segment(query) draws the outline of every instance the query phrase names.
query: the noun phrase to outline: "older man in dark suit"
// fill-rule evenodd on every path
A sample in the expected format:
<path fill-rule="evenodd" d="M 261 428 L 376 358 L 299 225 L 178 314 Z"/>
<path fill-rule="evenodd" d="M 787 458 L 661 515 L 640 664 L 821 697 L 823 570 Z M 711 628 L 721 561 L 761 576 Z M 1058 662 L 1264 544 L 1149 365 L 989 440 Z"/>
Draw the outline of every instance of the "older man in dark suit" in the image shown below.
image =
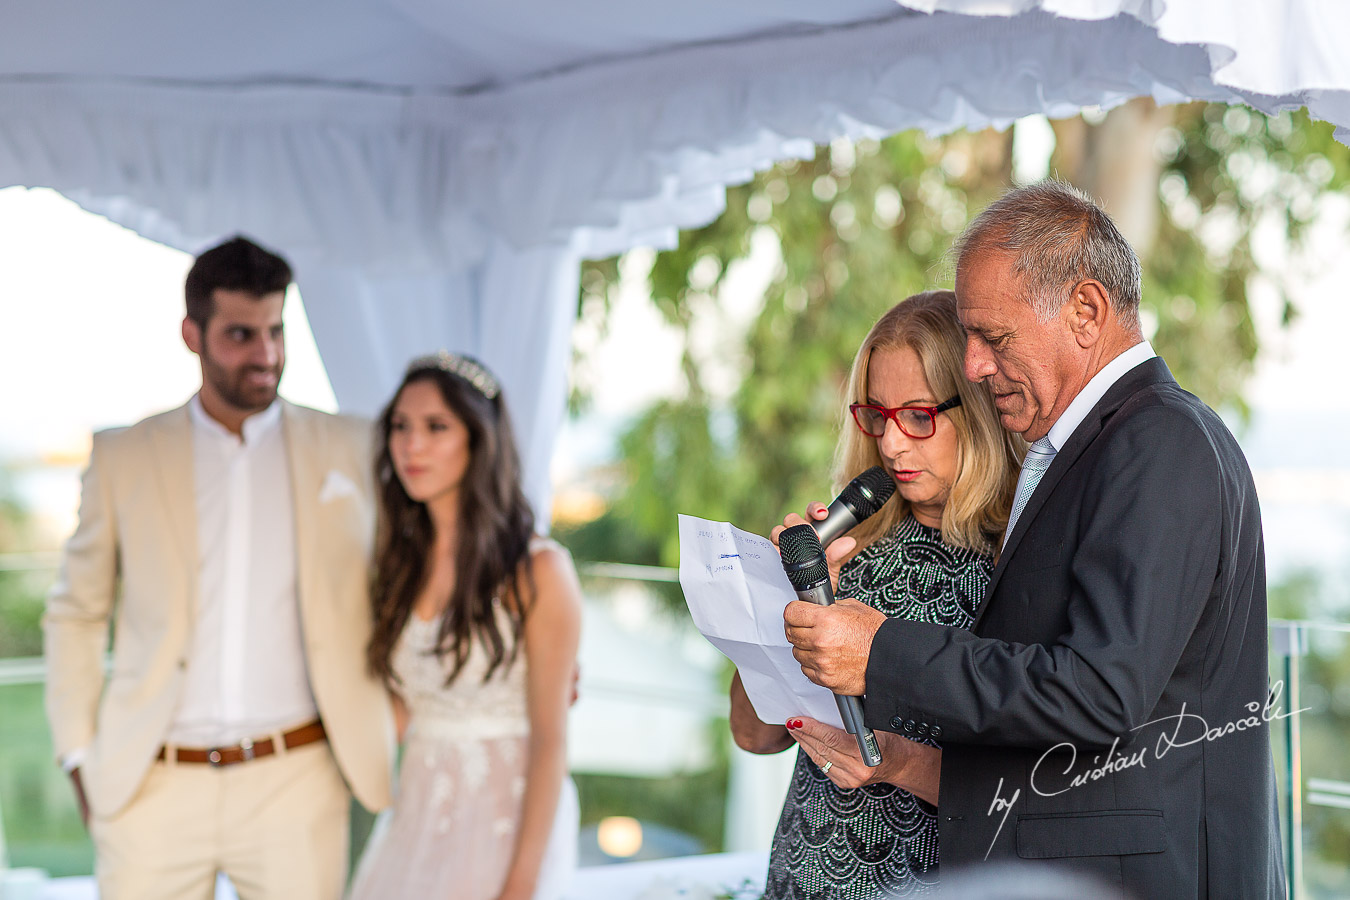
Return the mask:
<path fill-rule="evenodd" d="M 788 635 L 807 676 L 839 693 L 863 695 L 868 726 L 941 741 L 940 850 L 943 868 L 994 859 L 1022 859 L 1087 871 L 1140 897 L 1272 898 L 1285 896 L 1267 723 L 1282 712 L 1268 682 L 1265 572 L 1260 515 L 1250 470 L 1233 436 L 1213 411 L 1180 388 L 1141 334 L 1138 317 L 1141 283 L 1138 259 L 1109 218 L 1086 197 L 1060 183 L 1047 182 L 1009 192 L 974 221 L 958 247 L 956 294 L 967 336 L 966 377 L 989 385 L 1004 426 L 1032 442 L 989 591 L 970 632 L 890 618 L 848 599 L 824 609 L 796 601 L 785 614 Z"/>

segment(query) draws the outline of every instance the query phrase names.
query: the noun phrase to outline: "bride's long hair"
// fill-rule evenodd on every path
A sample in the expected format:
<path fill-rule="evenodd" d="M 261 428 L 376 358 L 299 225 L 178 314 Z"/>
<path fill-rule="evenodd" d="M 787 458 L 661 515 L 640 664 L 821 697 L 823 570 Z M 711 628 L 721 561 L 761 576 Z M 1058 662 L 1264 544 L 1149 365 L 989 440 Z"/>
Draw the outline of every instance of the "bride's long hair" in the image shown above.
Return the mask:
<path fill-rule="evenodd" d="M 410 499 L 394 470 L 388 445 L 394 408 L 405 387 L 416 382 L 433 383 L 449 408 L 469 431 L 469 461 L 460 486 L 454 588 L 439 622 L 435 654 L 453 660 L 447 684 L 456 678 L 464 666 L 474 641 L 480 641 L 490 657 L 486 680 L 500 665 L 514 663 L 534 591 L 529 545 L 534 532 L 534 515 L 521 487 L 519 459 L 504 399 L 498 390 L 492 398 L 462 376 L 432 363 L 412 366 L 378 420 L 379 452 L 374 468 L 380 507 L 372 591 L 373 629 L 366 656 L 371 672 L 389 684 L 397 684 L 390 659 L 430 570 L 434 531 L 426 505 Z M 509 625 L 505 635 L 495 613 L 498 605 L 505 611 Z"/>

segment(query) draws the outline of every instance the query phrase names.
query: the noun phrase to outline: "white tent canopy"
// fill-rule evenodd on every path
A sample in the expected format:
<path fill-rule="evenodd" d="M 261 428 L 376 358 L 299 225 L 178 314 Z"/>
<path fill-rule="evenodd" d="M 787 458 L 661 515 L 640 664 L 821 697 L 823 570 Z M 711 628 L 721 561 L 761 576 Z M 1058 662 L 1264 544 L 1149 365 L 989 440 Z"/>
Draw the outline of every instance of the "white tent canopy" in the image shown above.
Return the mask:
<path fill-rule="evenodd" d="M 778 159 L 809 154 L 813 143 L 921 128 L 936 133 L 1152 95 L 1161 102 L 1202 99 L 1247 103 L 1265 112 L 1307 105 L 1314 116 L 1350 128 L 1350 65 L 1338 51 L 1350 37 L 1350 11 L 1337 0 L 894 0 L 695 0 L 664 6 L 589 0 L 473 4 L 441 0 L 237 0 L 225 6 L 152 0 L 49 0 L 6 11 L 0 23 L 0 185 L 47 186 L 151 238 L 191 252 L 239 230 L 281 250 L 295 262 L 315 336 L 341 406 L 369 414 L 387 397 L 410 356 L 442 347 L 476 354 L 499 372 L 516 413 L 531 496 L 546 504 L 548 459 L 561 417 L 579 258 L 672 241 L 677 228 L 705 223 L 721 211 L 725 188 Z"/>

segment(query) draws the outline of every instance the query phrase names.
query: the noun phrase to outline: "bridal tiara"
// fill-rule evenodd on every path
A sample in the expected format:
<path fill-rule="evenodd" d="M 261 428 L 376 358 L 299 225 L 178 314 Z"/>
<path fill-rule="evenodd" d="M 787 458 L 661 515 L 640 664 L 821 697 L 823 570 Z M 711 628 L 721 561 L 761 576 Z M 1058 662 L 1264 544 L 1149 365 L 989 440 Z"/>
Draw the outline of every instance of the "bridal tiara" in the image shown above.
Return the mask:
<path fill-rule="evenodd" d="M 489 400 L 495 399 L 500 390 L 498 382 L 481 364 L 471 358 L 443 350 L 434 354 L 418 357 L 409 364 L 408 373 L 422 369 L 435 368 L 460 377 L 467 381 Z"/>

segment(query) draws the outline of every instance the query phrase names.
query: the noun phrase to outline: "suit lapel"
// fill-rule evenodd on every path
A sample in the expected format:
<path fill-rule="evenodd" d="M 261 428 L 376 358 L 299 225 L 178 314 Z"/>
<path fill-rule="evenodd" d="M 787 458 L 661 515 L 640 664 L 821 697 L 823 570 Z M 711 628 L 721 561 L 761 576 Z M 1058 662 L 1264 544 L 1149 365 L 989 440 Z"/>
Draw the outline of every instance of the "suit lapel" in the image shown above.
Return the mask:
<path fill-rule="evenodd" d="M 198 560 L 198 529 L 194 472 L 194 452 L 190 414 L 187 405 L 158 417 L 150 433 L 151 455 L 162 493 L 162 498 L 173 533 L 171 539 L 177 544 L 178 552 L 174 557 L 185 561 L 194 570 Z"/>
<path fill-rule="evenodd" d="M 307 416 L 297 407 L 283 400 L 282 411 L 283 434 L 291 484 L 299 602 L 302 622 L 309 621 L 308 598 L 312 595 L 318 564 L 316 553 L 320 525 L 315 500 L 319 491 L 315 450 L 320 444 L 313 433 Z"/>
<path fill-rule="evenodd" d="M 191 418 L 188 406 L 184 406 L 155 418 L 148 435 L 150 445 L 146 460 L 154 467 L 170 535 L 165 538 L 176 547 L 176 552 L 162 554 L 161 563 L 167 567 L 178 563 L 183 569 L 178 574 L 187 587 L 183 596 L 189 623 L 196 621 L 199 555 L 194 456 Z"/>
<path fill-rule="evenodd" d="M 1001 553 L 982 604 L 977 611 L 973 627 L 978 624 L 996 587 L 1022 539 L 1048 501 L 1060 480 L 1099 435 L 1105 422 L 1133 395 L 1145 387 L 1174 380 L 1162 357 L 1153 357 L 1129 371 L 1108 390 L 1073 432 L 1063 448 L 1058 451 L 1020 516 Z"/>

